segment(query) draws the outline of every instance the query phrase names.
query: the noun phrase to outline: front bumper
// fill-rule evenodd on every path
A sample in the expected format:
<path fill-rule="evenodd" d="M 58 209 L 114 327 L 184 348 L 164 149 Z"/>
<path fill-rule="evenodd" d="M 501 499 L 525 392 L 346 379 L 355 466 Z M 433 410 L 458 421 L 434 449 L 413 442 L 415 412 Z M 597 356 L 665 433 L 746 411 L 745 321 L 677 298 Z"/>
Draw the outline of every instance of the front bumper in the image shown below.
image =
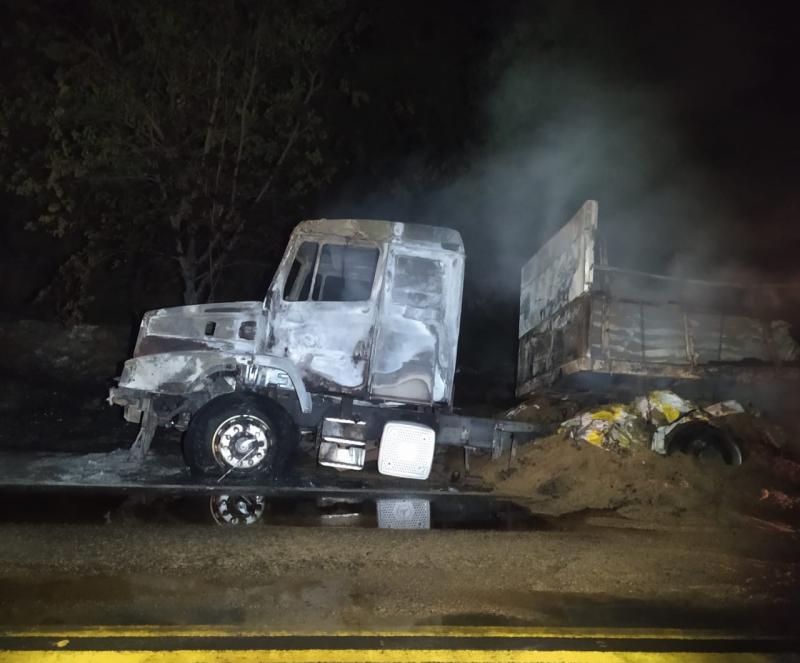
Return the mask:
<path fill-rule="evenodd" d="M 125 420 L 134 423 L 141 423 L 142 415 L 145 410 L 149 408 L 150 400 L 148 392 L 119 386 L 110 388 L 107 400 L 110 405 L 117 405 L 123 407 L 123 415 Z"/>

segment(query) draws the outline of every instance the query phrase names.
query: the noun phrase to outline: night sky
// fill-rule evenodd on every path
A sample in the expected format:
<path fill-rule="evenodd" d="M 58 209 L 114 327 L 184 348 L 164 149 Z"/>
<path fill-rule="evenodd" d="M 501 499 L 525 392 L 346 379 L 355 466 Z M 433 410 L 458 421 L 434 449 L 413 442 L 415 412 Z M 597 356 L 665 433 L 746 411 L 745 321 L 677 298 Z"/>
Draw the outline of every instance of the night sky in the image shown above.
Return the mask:
<path fill-rule="evenodd" d="M 325 124 L 325 150 L 321 158 L 337 167 L 326 183 L 288 201 L 278 190 L 267 207 L 253 206 L 249 231 L 255 233 L 269 215 L 274 232 L 248 242 L 250 267 L 226 273 L 215 299 L 261 298 L 292 223 L 306 217 L 369 217 L 452 226 L 463 233 L 468 255 L 465 325 L 472 320 L 478 332 L 461 337 L 468 348 L 482 333 L 498 331 L 513 344 L 519 267 L 588 197 L 597 199 L 611 262 L 622 266 L 681 275 L 773 281 L 799 281 L 795 255 L 800 243 L 796 186 L 800 164 L 797 69 L 798 11 L 794 3 L 721 2 L 521 2 L 483 3 L 409 0 L 401 3 L 343 2 L 349 28 L 331 50 L 328 86 L 318 95 Z M 58 238 L 23 229 L 33 210 L 29 203 L 5 192 L 0 237 L 3 289 L 0 305 L 5 315 L 55 316 L 60 300 L 51 285 L 61 264 L 80 246 L 80 232 Z M 134 288 L 126 277 L 104 267 L 89 285 L 93 293 L 82 319 L 97 322 L 134 321 L 146 309 L 180 302 L 180 289 L 166 268 L 155 266 L 152 280 Z M 15 20 L 45 27 L 66 21 L 84 31 L 103 24 L 92 12 L 63 2 L 24 3 L 5 0 L 2 82 L 10 91 L 29 66 L 26 53 L 15 48 Z"/>
<path fill-rule="evenodd" d="M 401 88 L 432 85 L 423 94 L 442 114 L 426 109 L 434 117 L 432 144 L 397 145 L 387 170 L 411 179 L 438 147 L 450 172 L 439 185 L 400 199 L 363 176 L 367 166 L 323 198 L 319 213 L 350 213 L 424 219 L 460 227 L 466 235 L 469 254 L 492 265 L 500 254 L 513 259 L 513 270 L 588 197 L 600 200 L 600 226 L 607 231 L 611 260 L 637 268 L 706 276 L 796 280 L 793 253 L 800 240 L 795 184 L 800 162 L 796 75 L 797 19 L 790 5 L 724 2 L 652 4 L 651 3 L 505 3 L 503 13 L 478 4 L 468 11 L 463 4 L 404 5 L 405 21 L 392 21 L 381 41 L 394 52 L 406 50 L 428 60 L 427 65 L 406 54 L 398 83 Z M 496 246 L 495 256 L 485 255 L 487 246 Z"/>

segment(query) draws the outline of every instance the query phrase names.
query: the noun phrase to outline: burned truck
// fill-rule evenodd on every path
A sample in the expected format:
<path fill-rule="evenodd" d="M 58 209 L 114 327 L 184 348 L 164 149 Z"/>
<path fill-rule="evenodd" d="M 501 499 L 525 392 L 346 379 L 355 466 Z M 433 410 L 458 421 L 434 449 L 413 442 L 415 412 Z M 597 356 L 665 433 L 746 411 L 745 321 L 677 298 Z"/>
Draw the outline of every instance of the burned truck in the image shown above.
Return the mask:
<path fill-rule="evenodd" d="M 598 204 L 588 200 L 570 221 L 557 232 L 521 269 L 517 397 L 524 397 L 537 390 L 571 391 L 594 390 L 607 394 L 627 385 L 638 393 L 651 388 L 679 387 L 684 394 L 700 393 L 712 397 L 733 397 L 756 401 L 769 385 L 772 404 L 781 394 L 795 394 L 780 387 L 788 382 L 797 386 L 800 375 L 800 350 L 789 323 L 777 317 L 795 286 L 736 283 L 684 278 L 636 271 L 613 265 L 606 260 L 613 238 L 598 234 Z"/>
<path fill-rule="evenodd" d="M 144 314 L 132 358 L 126 362 L 117 386 L 110 390 L 109 402 L 124 407 L 124 418 L 141 426 L 131 453 L 143 459 L 158 426 L 172 426 L 184 431 L 182 452 L 192 473 L 205 477 L 275 475 L 285 470 L 301 436 L 314 438 L 318 463 L 340 469 L 361 470 L 375 455 L 380 474 L 411 479 L 427 479 L 437 444 L 489 451 L 495 457 L 536 433 L 535 425 L 461 416 L 453 412 L 453 389 L 460 319 L 465 253 L 459 232 L 439 227 L 372 220 L 321 220 L 302 221 L 295 229 L 263 301 L 206 304 L 154 310 Z"/>

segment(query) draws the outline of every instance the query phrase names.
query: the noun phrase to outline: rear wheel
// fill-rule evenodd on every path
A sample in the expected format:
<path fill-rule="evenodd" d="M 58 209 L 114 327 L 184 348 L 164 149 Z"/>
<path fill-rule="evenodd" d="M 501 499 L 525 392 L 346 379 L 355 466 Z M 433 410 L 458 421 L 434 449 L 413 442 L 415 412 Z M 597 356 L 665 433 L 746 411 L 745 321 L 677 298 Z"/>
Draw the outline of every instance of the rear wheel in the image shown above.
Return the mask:
<path fill-rule="evenodd" d="M 210 477 L 232 476 L 237 478 L 273 475 L 285 469 L 287 459 L 297 440 L 297 430 L 287 412 L 273 400 L 253 394 L 234 393 L 224 395 L 214 399 L 198 410 L 192 418 L 184 438 L 183 448 L 185 461 L 194 475 Z"/>
<path fill-rule="evenodd" d="M 723 430 L 704 421 L 691 421 L 675 427 L 667 436 L 665 441 L 668 455 L 678 451 L 693 456 L 702 462 L 724 462 L 725 464 L 739 466 L 742 462 L 742 456 L 741 451 L 732 437 Z"/>

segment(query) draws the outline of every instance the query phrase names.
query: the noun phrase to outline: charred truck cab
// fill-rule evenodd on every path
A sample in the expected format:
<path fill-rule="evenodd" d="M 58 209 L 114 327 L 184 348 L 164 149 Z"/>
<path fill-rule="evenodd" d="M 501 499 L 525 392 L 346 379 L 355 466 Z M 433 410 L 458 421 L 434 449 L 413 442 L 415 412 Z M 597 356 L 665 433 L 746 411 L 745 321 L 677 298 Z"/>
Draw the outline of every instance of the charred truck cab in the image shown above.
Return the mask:
<path fill-rule="evenodd" d="M 460 318 L 465 255 L 461 237 L 456 231 L 438 227 L 370 220 L 320 220 L 303 221 L 296 227 L 263 302 L 240 302 L 178 307 L 148 312 L 143 318 L 132 359 L 126 361 L 118 386 L 110 390 L 109 402 L 123 406 L 126 420 L 142 424 L 131 453 L 143 459 L 158 425 L 184 429 L 184 456 L 192 472 L 204 476 L 275 474 L 283 470 L 302 434 L 315 436 L 318 463 L 342 469 L 362 470 L 367 459 L 377 457 L 380 474 L 413 479 L 428 478 L 436 445 L 459 445 L 466 449 L 489 449 L 495 458 L 535 432 L 533 425 L 453 415 L 453 388 Z"/>

